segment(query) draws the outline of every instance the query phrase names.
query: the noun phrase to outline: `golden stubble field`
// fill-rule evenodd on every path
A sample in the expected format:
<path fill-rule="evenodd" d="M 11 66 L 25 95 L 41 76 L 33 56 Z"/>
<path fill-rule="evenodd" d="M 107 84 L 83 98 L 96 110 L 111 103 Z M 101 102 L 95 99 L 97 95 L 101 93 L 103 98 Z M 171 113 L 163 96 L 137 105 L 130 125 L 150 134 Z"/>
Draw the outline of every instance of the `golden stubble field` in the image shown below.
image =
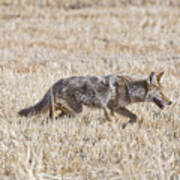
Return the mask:
<path fill-rule="evenodd" d="M 155 180 L 180 180 L 180 8 L 175 6 L 161 5 L 150 5 L 142 6 L 127 5 L 87 7 L 69 8 L 28 4 L 22 5 L 4 3 L 0 4 L 0 179 L 5 180 L 37 180 L 132 180 Z M 100 74 L 106 74 L 114 72 L 124 72 L 132 74 L 148 75 L 152 71 L 166 71 L 163 83 L 167 96 L 173 101 L 173 105 L 162 111 L 152 104 L 135 104 L 128 107 L 138 115 L 138 122 L 123 130 L 120 125 L 128 119 L 119 116 L 119 121 L 107 122 L 100 110 L 85 108 L 83 113 L 74 118 L 67 118 L 47 123 L 47 115 L 25 118 L 18 117 L 17 113 L 20 109 L 33 104 L 38 101 L 52 84 L 60 78 L 75 75 Z"/>

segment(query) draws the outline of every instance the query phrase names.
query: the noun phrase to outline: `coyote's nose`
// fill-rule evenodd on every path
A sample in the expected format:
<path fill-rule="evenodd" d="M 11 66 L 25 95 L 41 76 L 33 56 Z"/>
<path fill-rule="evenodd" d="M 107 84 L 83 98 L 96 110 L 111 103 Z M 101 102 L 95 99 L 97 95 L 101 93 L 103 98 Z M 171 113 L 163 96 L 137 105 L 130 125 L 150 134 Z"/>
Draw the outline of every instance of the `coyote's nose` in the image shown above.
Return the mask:
<path fill-rule="evenodd" d="M 170 101 L 169 100 L 168 105 L 171 105 L 172 103 L 172 101 Z"/>

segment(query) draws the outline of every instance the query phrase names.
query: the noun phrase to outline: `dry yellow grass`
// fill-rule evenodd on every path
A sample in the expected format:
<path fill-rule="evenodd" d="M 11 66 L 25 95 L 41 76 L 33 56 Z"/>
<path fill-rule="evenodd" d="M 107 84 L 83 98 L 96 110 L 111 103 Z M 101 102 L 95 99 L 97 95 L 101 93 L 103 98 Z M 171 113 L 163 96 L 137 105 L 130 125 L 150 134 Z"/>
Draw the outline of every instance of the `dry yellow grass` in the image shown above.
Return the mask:
<path fill-rule="evenodd" d="M 127 180 L 136 179 L 175 180 L 180 179 L 180 20 L 180 11 L 179 7 L 165 5 L 161 6 L 120 6 L 121 2 L 116 6 L 110 7 L 106 6 L 95 8 L 90 7 L 77 10 L 47 6 L 34 5 L 26 3 L 22 6 L 14 5 L 8 1 L 2 1 L 0 8 L 0 179 L 7 180 L 13 179 L 20 180 L 29 179 L 50 180 Z M 128 107 L 138 115 L 138 123 L 128 126 L 125 130 L 121 129 L 122 122 L 128 120 L 120 116 L 118 122 L 106 122 L 102 113 L 98 110 L 87 109 L 75 118 L 66 118 L 56 121 L 45 123 L 47 118 L 43 116 L 39 117 L 23 118 L 18 117 L 17 111 L 38 101 L 55 81 L 63 77 L 74 75 L 99 74 L 106 74 L 117 71 L 130 73 L 147 75 L 152 71 L 165 71 L 166 73 L 163 83 L 166 89 L 165 93 L 173 100 L 173 105 L 161 112 L 154 104 L 136 104 Z M 167 2 L 179 3 L 178 1 L 168 1 Z M 74 1 L 65 1 L 70 3 Z"/>

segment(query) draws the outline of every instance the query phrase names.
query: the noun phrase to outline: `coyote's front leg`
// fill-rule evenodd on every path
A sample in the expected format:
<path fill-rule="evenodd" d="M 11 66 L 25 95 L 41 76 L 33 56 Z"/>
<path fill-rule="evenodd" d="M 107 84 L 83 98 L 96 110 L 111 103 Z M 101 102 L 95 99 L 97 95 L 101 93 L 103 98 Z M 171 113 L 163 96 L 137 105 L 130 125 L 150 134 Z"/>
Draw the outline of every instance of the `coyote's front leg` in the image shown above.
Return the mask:
<path fill-rule="evenodd" d="M 107 107 L 103 107 L 104 112 L 105 116 L 106 117 L 108 121 L 113 121 L 112 116 L 111 118 L 112 113 L 110 113 Z"/>
<path fill-rule="evenodd" d="M 119 113 L 119 114 L 129 118 L 131 119 L 127 122 L 125 123 L 123 123 L 122 128 L 125 128 L 129 123 L 133 123 L 136 122 L 137 116 L 133 113 L 129 111 L 129 110 L 124 107 L 122 107 L 118 109 L 117 108 L 116 112 Z"/>

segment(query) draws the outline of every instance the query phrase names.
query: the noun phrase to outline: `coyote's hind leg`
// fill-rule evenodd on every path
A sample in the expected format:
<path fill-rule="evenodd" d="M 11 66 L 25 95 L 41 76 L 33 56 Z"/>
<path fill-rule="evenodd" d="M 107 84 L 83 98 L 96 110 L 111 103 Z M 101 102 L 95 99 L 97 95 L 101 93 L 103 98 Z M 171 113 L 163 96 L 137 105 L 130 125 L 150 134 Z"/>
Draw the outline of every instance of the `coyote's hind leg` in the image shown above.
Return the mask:
<path fill-rule="evenodd" d="M 77 114 L 82 112 L 82 108 L 83 109 L 81 104 L 74 100 L 71 100 L 71 101 L 68 99 L 60 99 L 56 105 L 56 109 L 61 110 L 61 114 L 56 118 L 61 118 L 67 115 L 69 117 L 73 117 Z"/>
<path fill-rule="evenodd" d="M 67 117 L 69 118 L 74 117 L 72 115 L 67 113 L 63 111 L 55 118 L 57 119 L 61 119 L 59 118 Z"/>

